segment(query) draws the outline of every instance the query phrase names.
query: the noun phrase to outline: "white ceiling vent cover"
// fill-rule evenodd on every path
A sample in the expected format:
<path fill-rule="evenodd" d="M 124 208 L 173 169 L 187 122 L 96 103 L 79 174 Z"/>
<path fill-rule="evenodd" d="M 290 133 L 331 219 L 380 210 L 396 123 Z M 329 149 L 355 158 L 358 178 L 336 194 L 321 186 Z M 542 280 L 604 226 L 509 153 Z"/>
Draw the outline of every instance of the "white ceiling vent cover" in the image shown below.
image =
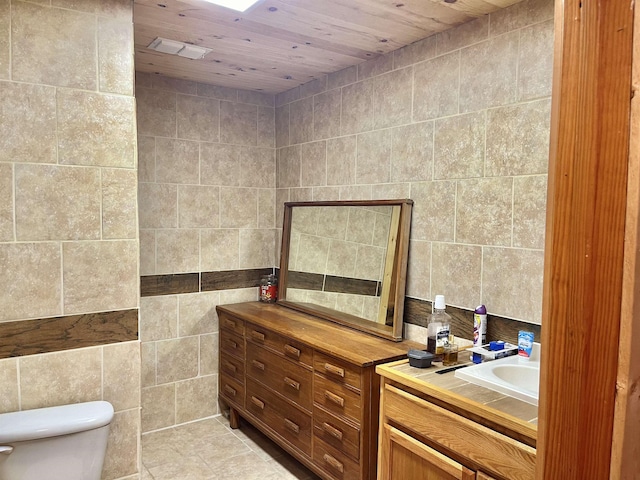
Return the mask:
<path fill-rule="evenodd" d="M 162 53 L 173 54 L 177 54 L 177 55 L 192 59 L 200 59 L 212 51 L 211 49 L 181 42 L 158 37 L 149 44 L 148 48 Z"/>

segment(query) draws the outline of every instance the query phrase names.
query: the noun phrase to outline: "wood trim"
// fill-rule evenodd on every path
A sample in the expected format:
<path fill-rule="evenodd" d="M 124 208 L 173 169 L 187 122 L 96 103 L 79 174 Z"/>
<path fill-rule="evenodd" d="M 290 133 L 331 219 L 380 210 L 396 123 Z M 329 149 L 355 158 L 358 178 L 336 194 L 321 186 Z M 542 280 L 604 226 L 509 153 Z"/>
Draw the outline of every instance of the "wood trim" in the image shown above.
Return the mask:
<path fill-rule="evenodd" d="M 640 470 L 640 444 L 638 440 L 640 433 L 640 397 L 637 392 L 640 381 L 640 353 L 638 336 L 640 327 L 640 262 L 640 9 L 635 7 L 632 76 L 632 92 L 630 130 L 629 161 L 629 180 L 627 190 L 627 204 L 621 321 L 620 330 L 620 344 L 618 360 L 617 392 L 615 409 L 610 478 L 621 479 L 634 479 Z"/>
<path fill-rule="evenodd" d="M 599 2 L 586 0 L 556 1 L 554 70 L 548 203 L 544 277 L 540 422 L 536 479 L 553 479 L 609 478 L 621 308 L 624 228 L 625 223 L 628 145 L 629 141 L 629 106 L 633 11 L 628 1 Z"/>
<path fill-rule="evenodd" d="M 186 273 L 184 274 L 174 274 L 160 275 L 142 276 L 140 279 L 140 293 L 141 297 L 190 293 L 199 291 L 200 278 L 198 273 Z"/>
<path fill-rule="evenodd" d="M 254 269 L 212 272 L 201 272 L 201 291 L 211 291 L 244 288 L 258 287 L 262 276 L 273 274 L 273 268 L 263 268 L 259 269 Z"/>
<path fill-rule="evenodd" d="M 65 350 L 138 340 L 138 308 L 129 310 L 102 312 L 0 323 L 0 359 L 53 352 Z"/>

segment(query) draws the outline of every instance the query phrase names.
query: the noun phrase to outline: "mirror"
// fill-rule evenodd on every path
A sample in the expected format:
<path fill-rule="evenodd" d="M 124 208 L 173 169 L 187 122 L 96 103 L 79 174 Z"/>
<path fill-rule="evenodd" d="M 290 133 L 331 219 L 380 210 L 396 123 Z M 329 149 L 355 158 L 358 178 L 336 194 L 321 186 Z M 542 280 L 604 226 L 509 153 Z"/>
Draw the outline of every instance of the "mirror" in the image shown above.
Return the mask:
<path fill-rule="evenodd" d="M 367 201 L 285 202 L 279 285 L 279 304 L 385 338 L 397 341 L 402 340 L 402 323 L 412 200 L 380 200 Z"/>

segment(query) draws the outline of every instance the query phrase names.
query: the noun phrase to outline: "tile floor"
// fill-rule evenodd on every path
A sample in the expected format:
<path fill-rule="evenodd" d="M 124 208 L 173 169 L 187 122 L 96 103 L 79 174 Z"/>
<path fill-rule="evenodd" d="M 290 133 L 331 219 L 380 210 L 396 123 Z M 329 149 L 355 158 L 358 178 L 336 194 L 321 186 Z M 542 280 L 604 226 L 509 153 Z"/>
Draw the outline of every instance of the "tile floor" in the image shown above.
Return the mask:
<path fill-rule="evenodd" d="M 232 430 L 225 416 L 217 417 L 143 435 L 142 440 L 142 480 L 297 480 L 320 480 L 317 476 L 296 461 L 288 454 L 247 422 L 243 420 L 240 429 Z"/>

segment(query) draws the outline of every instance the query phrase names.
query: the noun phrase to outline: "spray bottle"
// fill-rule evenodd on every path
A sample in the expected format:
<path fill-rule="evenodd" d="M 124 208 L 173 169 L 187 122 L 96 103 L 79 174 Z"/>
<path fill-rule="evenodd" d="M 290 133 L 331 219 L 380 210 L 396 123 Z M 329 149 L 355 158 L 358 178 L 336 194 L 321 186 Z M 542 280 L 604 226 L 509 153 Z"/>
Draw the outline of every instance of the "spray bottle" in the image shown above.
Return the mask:
<path fill-rule="evenodd" d="M 473 341 L 474 347 L 480 347 L 486 343 L 487 319 L 487 313 L 485 305 L 481 305 L 476 308 L 474 312 L 473 335 Z"/>

